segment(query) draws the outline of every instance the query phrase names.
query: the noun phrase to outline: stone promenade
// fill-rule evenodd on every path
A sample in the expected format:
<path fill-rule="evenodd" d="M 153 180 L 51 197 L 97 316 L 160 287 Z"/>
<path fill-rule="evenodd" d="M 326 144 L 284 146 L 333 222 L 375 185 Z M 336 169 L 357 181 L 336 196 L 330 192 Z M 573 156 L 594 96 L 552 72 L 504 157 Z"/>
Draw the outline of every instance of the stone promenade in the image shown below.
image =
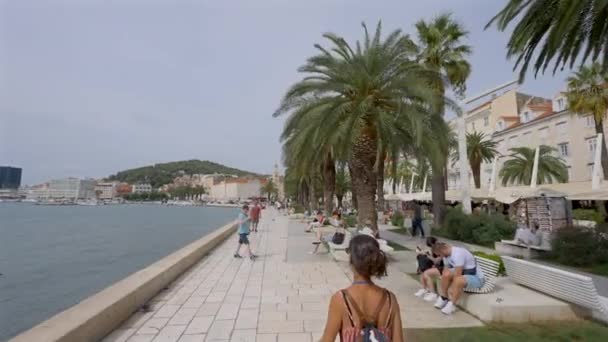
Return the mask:
<path fill-rule="evenodd" d="M 226 241 L 152 300 L 147 312 L 138 312 L 106 338 L 103 342 L 135 342 L 162 341 L 166 342 L 221 341 L 277 341 L 282 342 L 317 341 L 322 334 L 327 314 L 327 306 L 332 293 L 349 285 L 352 276 L 346 264 L 334 262 L 329 254 L 309 255 L 313 236 L 303 233 L 303 224 L 278 215 L 270 209 L 265 211 L 260 226 L 260 232 L 251 234 L 250 238 L 254 251 L 259 257 L 254 261 L 233 258 L 237 240 L 236 236 Z M 414 297 L 413 293 L 418 287 L 417 282 L 402 271 L 412 269 L 413 257 L 411 252 L 397 252 L 395 261 L 389 267 L 389 276 L 378 282 L 398 295 L 404 328 L 424 328 L 478 326 L 482 323 L 465 312 L 458 312 L 454 316 L 446 317 L 430 305 Z"/>

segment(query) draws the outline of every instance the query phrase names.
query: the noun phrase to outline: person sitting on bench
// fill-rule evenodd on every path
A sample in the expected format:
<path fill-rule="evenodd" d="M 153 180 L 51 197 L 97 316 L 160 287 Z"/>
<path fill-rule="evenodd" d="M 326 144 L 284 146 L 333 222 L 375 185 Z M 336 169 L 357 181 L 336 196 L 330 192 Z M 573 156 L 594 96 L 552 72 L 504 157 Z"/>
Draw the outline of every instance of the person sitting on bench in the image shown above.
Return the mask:
<path fill-rule="evenodd" d="M 415 248 L 417 253 L 418 271 L 420 274 L 420 280 L 423 287 L 415 293 L 415 297 L 419 297 L 428 302 L 436 301 L 438 297 L 435 280 L 441 276 L 444 266 L 442 257 L 429 251 L 424 252 L 419 247 Z M 436 238 L 431 236 L 426 239 L 426 246 L 432 249 L 434 245 L 439 241 Z"/>
<path fill-rule="evenodd" d="M 345 234 L 345 224 L 342 218 L 340 213 L 334 213 L 334 218 L 330 219 L 330 223 L 331 227 L 335 227 L 336 228 L 331 238 L 325 239 L 323 237 L 322 231 L 322 227 L 315 229 L 316 236 L 316 240 L 312 242 L 315 247 L 311 254 L 313 254 L 317 252 L 321 243 L 324 242 L 330 242 L 336 232 L 337 233 Z"/>
<path fill-rule="evenodd" d="M 305 232 L 311 232 L 314 228 L 323 227 L 324 217 L 321 211 L 318 211 L 317 215 L 316 216 L 312 221 L 305 230 Z"/>
<path fill-rule="evenodd" d="M 441 278 L 441 297 L 438 298 L 434 306 L 442 311 L 443 314 L 450 315 L 456 311 L 456 305 L 463 292 L 465 287 L 480 289 L 484 285 L 484 276 L 481 270 L 478 266 L 475 258 L 471 252 L 464 248 L 449 245 L 438 241 L 432 248 L 433 253 L 444 258 L 444 269 Z"/>

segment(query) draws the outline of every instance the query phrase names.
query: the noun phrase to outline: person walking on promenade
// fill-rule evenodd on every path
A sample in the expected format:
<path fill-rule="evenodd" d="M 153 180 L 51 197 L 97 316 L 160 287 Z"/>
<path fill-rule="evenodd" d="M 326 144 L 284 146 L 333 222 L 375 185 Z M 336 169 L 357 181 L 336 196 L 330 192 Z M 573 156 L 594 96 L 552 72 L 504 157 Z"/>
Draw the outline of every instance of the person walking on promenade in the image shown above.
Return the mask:
<path fill-rule="evenodd" d="M 419 230 L 422 238 L 426 237 L 425 236 L 424 230 L 422 224 L 422 209 L 421 205 L 417 202 L 413 202 L 414 210 L 414 217 L 412 221 L 412 236 L 416 236 L 417 229 L 418 230 Z"/>
<path fill-rule="evenodd" d="M 250 227 L 249 229 L 250 222 L 249 213 L 249 209 L 248 205 L 243 205 L 242 210 L 239 214 L 237 219 L 238 223 L 238 229 L 237 233 L 239 237 L 237 250 L 234 255 L 235 258 L 241 258 L 240 251 L 242 245 L 246 245 L 247 256 L 252 260 L 256 257 L 251 250 L 249 241 L 248 236 L 250 232 Z"/>
<path fill-rule="evenodd" d="M 257 232 L 258 230 L 259 221 L 261 217 L 261 208 L 259 202 L 255 201 L 252 207 L 249 212 L 249 216 L 251 221 L 251 231 L 253 232 Z"/>
<path fill-rule="evenodd" d="M 364 340 L 377 341 L 387 341 L 400 342 L 404 341 L 399 305 L 393 293 L 373 283 L 372 277 L 381 277 L 386 275 L 387 263 L 386 255 L 382 252 L 376 239 L 367 235 L 363 234 L 352 238 L 347 250 L 350 256 L 350 263 L 354 276 L 353 284 L 345 289 L 337 292 L 332 296 L 329 306 L 328 317 L 323 335 L 321 339 L 322 342 L 333 342 L 339 334 L 341 342 L 352 342 Z"/>

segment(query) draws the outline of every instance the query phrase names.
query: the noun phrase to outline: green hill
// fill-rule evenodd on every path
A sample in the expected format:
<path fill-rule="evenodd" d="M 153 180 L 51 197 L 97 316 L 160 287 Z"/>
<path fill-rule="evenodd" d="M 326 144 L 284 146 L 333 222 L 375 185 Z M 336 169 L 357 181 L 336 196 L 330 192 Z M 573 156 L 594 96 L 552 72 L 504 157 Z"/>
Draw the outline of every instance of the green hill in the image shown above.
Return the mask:
<path fill-rule="evenodd" d="M 228 174 L 240 176 L 248 176 L 246 175 L 259 176 L 254 173 L 233 168 L 220 164 L 209 161 L 193 160 L 181 161 L 158 164 L 121 171 L 107 178 L 110 180 L 131 183 L 150 183 L 154 188 L 159 187 L 165 184 L 171 183 L 174 178 L 182 174 L 211 174 L 215 173 L 224 174 Z"/>

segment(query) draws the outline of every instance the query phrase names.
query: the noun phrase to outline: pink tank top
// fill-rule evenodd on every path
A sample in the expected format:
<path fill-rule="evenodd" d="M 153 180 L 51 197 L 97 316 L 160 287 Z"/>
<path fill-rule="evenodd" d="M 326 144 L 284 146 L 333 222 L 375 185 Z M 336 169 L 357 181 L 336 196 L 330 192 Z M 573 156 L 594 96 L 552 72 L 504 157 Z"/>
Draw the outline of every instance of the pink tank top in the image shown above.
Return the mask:
<path fill-rule="evenodd" d="M 340 335 L 341 342 L 359 342 L 362 338 L 361 332 L 363 327 L 366 323 L 373 323 L 378 329 L 381 332 L 390 340 L 392 340 L 392 329 L 391 331 L 390 326 L 392 315 L 392 307 L 391 296 L 389 292 L 385 290 L 382 298 L 373 316 L 368 316 L 364 315 L 355 302 L 346 290 L 341 290 L 344 302 L 347 310 L 350 326 L 343 326 Z M 383 327 L 378 326 L 379 316 L 381 310 L 387 300 L 388 300 L 389 309 L 388 316 L 385 326 Z M 351 310 L 351 309 L 351 305 L 360 321 L 356 323 Z"/>

